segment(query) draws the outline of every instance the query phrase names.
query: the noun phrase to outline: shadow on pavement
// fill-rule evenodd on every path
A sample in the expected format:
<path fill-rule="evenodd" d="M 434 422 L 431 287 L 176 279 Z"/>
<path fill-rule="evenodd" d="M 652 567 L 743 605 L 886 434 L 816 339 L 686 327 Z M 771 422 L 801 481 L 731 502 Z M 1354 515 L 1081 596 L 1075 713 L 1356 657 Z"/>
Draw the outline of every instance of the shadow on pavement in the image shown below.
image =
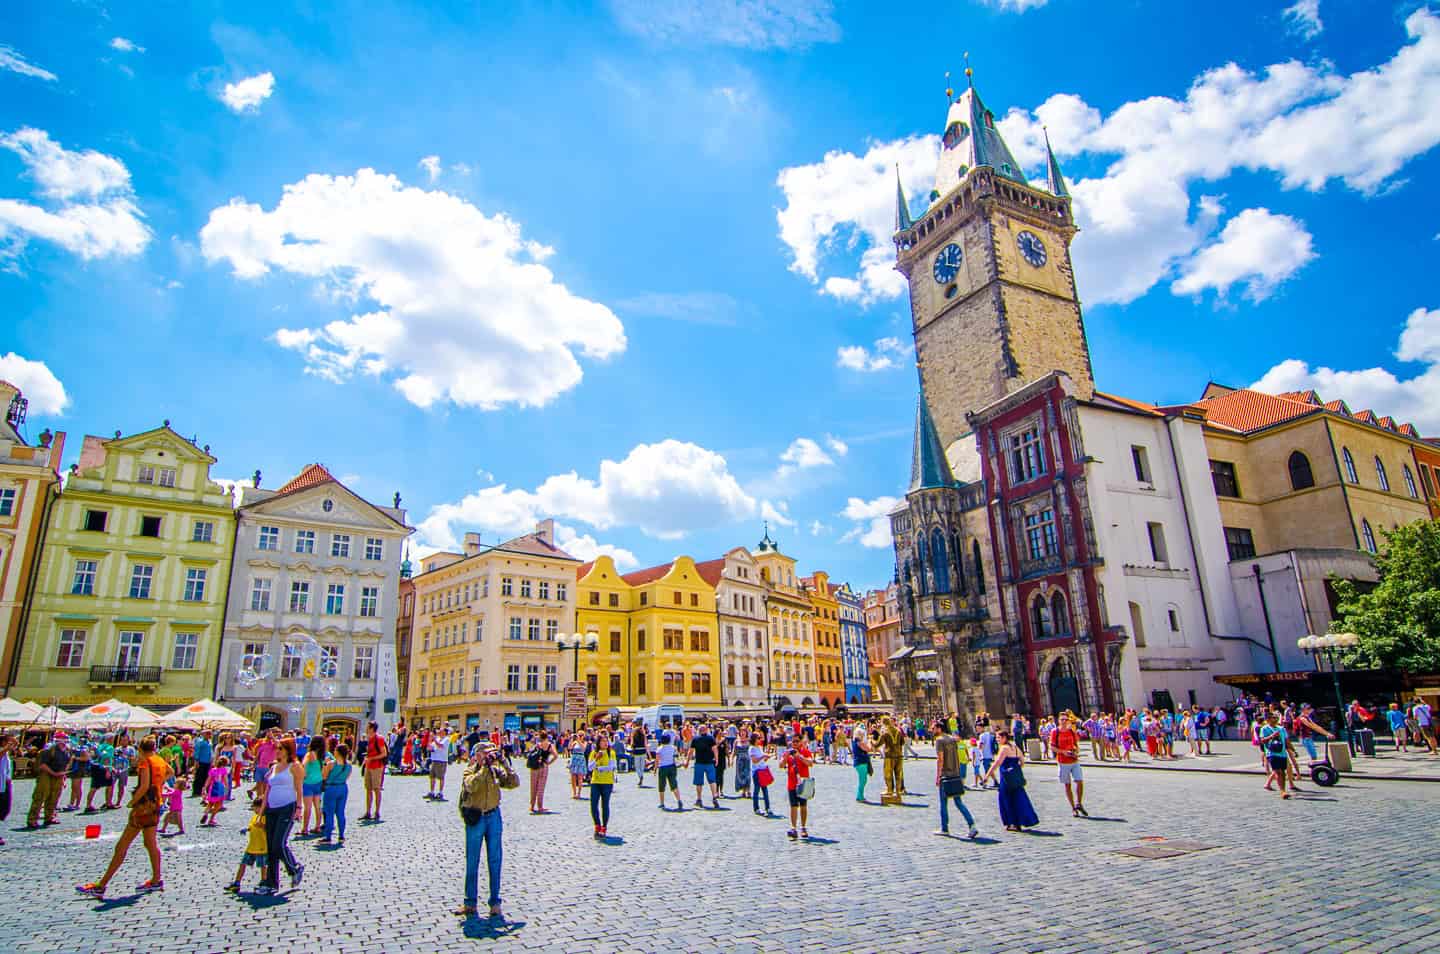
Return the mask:
<path fill-rule="evenodd" d="M 237 899 L 245 903 L 255 910 L 262 910 L 290 903 L 287 894 L 279 894 L 263 895 L 252 893 L 236 895 Z"/>
<path fill-rule="evenodd" d="M 609 846 L 619 846 L 625 844 L 625 840 L 619 836 L 613 836 L 607 835 L 596 839 L 597 843 Z"/>
<path fill-rule="evenodd" d="M 1053 831 L 1030 828 L 1023 830 L 1023 834 L 1041 837 L 1063 837 L 1062 833 Z"/>
<path fill-rule="evenodd" d="M 137 893 L 115 898 L 105 898 L 95 905 L 94 909 L 98 914 L 132 906 L 138 902 L 142 895 Z"/>
<path fill-rule="evenodd" d="M 527 923 L 523 921 L 509 921 L 499 918 L 483 918 L 477 915 L 467 919 L 464 923 L 463 930 L 465 937 L 472 939 L 496 939 L 516 935 Z"/>
<path fill-rule="evenodd" d="M 840 843 L 837 840 L 824 838 L 812 835 L 804 839 L 798 839 L 799 843 L 803 844 L 820 845 L 831 845 Z"/>
<path fill-rule="evenodd" d="M 1079 820 L 1085 821 L 1100 822 L 1126 823 L 1127 819 L 1115 817 L 1095 816 L 1080 816 Z"/>

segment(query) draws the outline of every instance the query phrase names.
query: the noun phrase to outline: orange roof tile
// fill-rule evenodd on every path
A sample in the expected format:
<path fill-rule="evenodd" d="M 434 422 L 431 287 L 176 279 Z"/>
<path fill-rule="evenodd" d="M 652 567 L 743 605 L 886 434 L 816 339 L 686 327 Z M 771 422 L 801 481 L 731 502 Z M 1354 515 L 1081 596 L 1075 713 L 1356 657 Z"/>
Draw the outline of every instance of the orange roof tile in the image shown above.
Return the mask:
<path fill-rule="evenodd" d="M 624 581 L 635 586 L 647 584 L 663 577 L 668 573 L 673 565 L 673 561 L 653 567 L 643 569 L 621 576 Z"/>
<path fill-rule="evenodd" d="M 594 560 L 581 564 L 576 569 L 576 574 L 577 580 L 582 579 L 586 576 L 595 565 L 595 561 Z"/>
<path fill-rule="evenodd" d="M 276 494 L 285 494 L 330 482 L 339 483 L 320 463 L 313 463 L 305 468 L 296 476 L 278 490 Z"/>
<path fill-rule="evenodd" d="M 1377 424 L 1380 426 L 1392 431 L 1396 430 L 1396 426 L 1394 420 L 1389 415 L 1378 419 Z"/>
<path fill-rule="evenodd" d="M 1337 399 L 1333 401 L 1327 402 L 1323 405 L 1326 410 L 1346 416 L 1351 416 L 1351 412 L 1349 406 L 1345 401 Z"/>
<path fill-rule="evenodd" d="M 717 586 L 722 579 L 725 563 L 724 557 L 701 562 L 696 564 L 696 569 L 700 576 L 711 586 Z"/>
<path fill-rule="evenodd" d="M 1406 436 L 1419 440 L 1419 431 L 1411 423 L 1407 423 L 1400 426 L 1399 431 Z"/>
<path fill-rule="evenodd" d="M 1239 389 L 1216 397 L 1197 401 L 1195 405 L 1206 411 L 1209 422 L 1245 433 L 1257 430 L 1317 412 L 1319 407 L 1296 399 L 1272 395 L 1249 389 Z"/>
<path fill-rule="evenodd" d="M 1354 418 L 1363 422 L 1373 424 L 1378 423 L 1378 419 L 1373 410 L 1365 409 L 1353 415 Z"/>

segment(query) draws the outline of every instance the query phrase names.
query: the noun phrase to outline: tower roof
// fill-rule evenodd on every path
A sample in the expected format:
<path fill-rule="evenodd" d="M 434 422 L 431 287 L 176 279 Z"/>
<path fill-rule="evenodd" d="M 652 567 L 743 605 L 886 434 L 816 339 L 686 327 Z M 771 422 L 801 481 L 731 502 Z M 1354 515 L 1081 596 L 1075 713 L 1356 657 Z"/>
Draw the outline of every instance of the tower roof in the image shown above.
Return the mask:
<path fill-rule="evenodd" d="M 909 230 L 913 225 L 912 219 L 900 175 L 898 164 L 896 169 L 897 191 L 897 203 L 895 232 L 903 232 Z"/>
<path fill-rule="evenodd" d="M 989 165 L 997 174 L 1023 184 L 1027 184 L 1021 165 L 1014 158 L 995 124 L 993 113 L 987 108 L 972 84 L 951 103 L 946 120 L 935 184 L 935 192 L 945 196 L 972 168 Z"/>
<path fill-rule="evenodd" d="M 1058 162 L 1051 148 L 1048 138 L 1048 130 L 1045 134 L 1047 156 L 1047 188 L 1050 193 L 1058 197 L 1069 197 L 1068 190 Z"/>
<path fill-rule="evenodd" d="M 925 489 L 951 487 L 955 482 L 936 429 L 922 385 L 917 403 L 917 411 L 909 492 Z"/>
<path fill-rule="evenodd" d="M 757 545 L 756 552 L 778 552 L 778 544 L 770 537 L 768 529 L 768 520 L 764 522 L 764 534 L 761 541 Z"/>

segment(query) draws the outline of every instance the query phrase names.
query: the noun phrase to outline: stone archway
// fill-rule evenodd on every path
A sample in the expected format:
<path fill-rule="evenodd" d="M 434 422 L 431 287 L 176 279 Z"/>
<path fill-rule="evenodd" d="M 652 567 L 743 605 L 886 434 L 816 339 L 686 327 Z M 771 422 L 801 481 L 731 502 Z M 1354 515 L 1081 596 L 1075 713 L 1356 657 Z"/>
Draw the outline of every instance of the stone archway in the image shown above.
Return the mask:
<path fill-rule="evenodd" d="M 1054 660 L 1050 667 L 1047 679 L 1047 694 L 1052 714 L 1058 714 L 1066 710 L 1079 714 L 1082 708 L 1078 683 L 1074 670 L 1067 657 L 1062 655 Z"/>

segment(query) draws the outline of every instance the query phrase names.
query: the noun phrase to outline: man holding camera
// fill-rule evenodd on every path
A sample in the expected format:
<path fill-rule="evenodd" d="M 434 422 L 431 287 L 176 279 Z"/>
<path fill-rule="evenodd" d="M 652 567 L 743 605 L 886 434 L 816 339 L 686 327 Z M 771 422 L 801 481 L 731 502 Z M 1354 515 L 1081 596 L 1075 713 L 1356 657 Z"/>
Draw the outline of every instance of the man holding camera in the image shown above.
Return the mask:
<path fill-rule="evenodd" d="M 500 810 L 501 790 L 517 788 L 519 784 L 518 776 L 497 747 L 487 740 L 482 740 L 472 751 L 464 774 L 458 808 L 466 826 L 466 854 L 463 905 L 454 912 L 467 919 L 477 914 L 478 888 L 478 870 L 482 846 L 486 855 L 489 880 L 489 917 L 503 918 L 499 890 L 501 877 L 503 824 Z"/>

